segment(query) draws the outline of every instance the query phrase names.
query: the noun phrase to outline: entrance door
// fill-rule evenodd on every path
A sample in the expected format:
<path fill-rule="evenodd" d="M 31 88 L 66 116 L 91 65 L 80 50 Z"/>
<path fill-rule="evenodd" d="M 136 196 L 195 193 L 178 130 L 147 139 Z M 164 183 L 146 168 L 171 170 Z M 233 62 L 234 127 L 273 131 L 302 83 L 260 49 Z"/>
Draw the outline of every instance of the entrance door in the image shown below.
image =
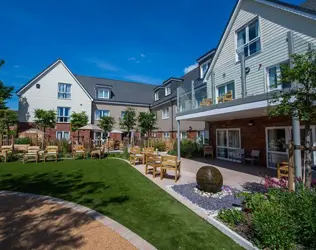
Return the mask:
<path fill-rule="evenodd" d="M 217 146 L 217 158 L 229 160 L 235 150 L 240 148 L 240 129 L 218 129 L 217 128 L 216 133 L 217 141 L 216 139 Z"/>

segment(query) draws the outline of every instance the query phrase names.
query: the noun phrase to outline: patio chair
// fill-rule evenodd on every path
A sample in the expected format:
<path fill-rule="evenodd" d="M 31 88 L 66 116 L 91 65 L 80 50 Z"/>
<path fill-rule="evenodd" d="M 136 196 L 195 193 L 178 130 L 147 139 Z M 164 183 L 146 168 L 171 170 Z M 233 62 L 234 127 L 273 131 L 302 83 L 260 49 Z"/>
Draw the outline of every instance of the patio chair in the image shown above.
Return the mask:
<path fill-rule="evenodd" d="M 146 155 L 150 153 L 154 153 L 155 151 L 156 150 L 152 147 L 147 147 L 145 148 L 144 148 L 142 153 L 143 155 L 143 163 L 145 163 L 146 157 Z"/>
<path fill-rule="evenodd" d="M 225 102 L 233 100 L 233 95 L 231 91 L 230 91 L 224 95 L 223 98 L 223 102 Z"/>
<path fill-rule="evenodd" d="M 177 156 L 174 156 L 169 155 L 165 156 L 162 156 L 161 159 L 161 168 L 160 177 L 162 181 L 164 175 L 168 170 L 172 170 L 175 171 L 175 182 L 177 182 L 180 176 L 180 171 L 181 161 L 178 161 Z"/>
<path fill-rule="evenodd" d="M 74 145 L 72 151 L 73 158 L 75 158 L 75 156 L 80 155 L 82 155 L 84 160 L 86 157 L 86 151 L 83 145 Z"/>
<path fill-rule="evenodd" d="M 26 153 L 24 153 L 23 158 L 23 164 L 30 158 L 34 158 L 37 164 L 39 160 L 39 155 L 40 147 L 38 146 L 32 146 L 28 147 L 28 148 Z"/>
<path fill-rule="evenodd" d="M 53 158 L 55 158 L 56 163 L 58 160 L 58 146 L 47 146 L 45 151 L 44 154 L 44 162 L 46 162 L 46 159 L 50 157 Z"/>
<path fill-rule="evenodd" d="M 277 166 L 277 178 L 280 179 L 283 177 L 289 178 L 288 177 L 289 170 L 289 166 L 288 162 L 280 162 L 282 163 L 278 163 Z"/>
<path fill-rule="evenodd" d="M 217 99 L 217 103 L 221 103 L 224 102 L 224 96 L 218 96 Z"/>
<path fill-rule="evenodd" d="M 140 162 L 144 163 L 143 159 L 143 154 L 141 153 L 141 149 L 138 147 L 132 147 L 130 151 L 130 163 L 135 166 L 136 164 L 136 162 Z"/>
<path fill-rule="evenodd" d="M 152 170 L 153 172 L 153 178 L 155 178 L 157 170 L 157 169 L 161 167 L 161 159 L 157 154 L 151 153 L 147 153 L 146 156 L 146 161 L 145 174 L 147 175 L 149 170 Z"/>
<path fill-rule="evenodd" d="M 208 155 L 210 155 L 213 160 L 214 158 L 214 153 L 213 148 L 210 144 L 209 146 L 204 146 L 203 150 L 204 156 L 205 157 Z"/>
<path fill-rule="evenodd" d="M 13 145 L 8 145 L 10 146 L 1 146 L 0 157 L 0 158 L 2 157 L 4 158 L 4 162 L 6 163 L 8 158 L 8 155 L 13 152 Z"/>
<path fill-rule="evenodd" d="M 244 161 L 247 162 L 247 161 L 251 161 L 252 165 L 254 165 L 254 162 L 259 162 L 259 158 L 260 152 L 259 150 L 252 150 L 251 153 L 250 157 L 248 157 L 244 158 Z"/>
<path fill-rule="evenodd" d="M 105 150 L 105 146 L 103 144 L 102 146 L 93 148 L 90 153 L 90 156 L 91 160 L 94 156 L 97 157 L 99 158 L 97 159 L 101 159 L 104 154 Z"/>

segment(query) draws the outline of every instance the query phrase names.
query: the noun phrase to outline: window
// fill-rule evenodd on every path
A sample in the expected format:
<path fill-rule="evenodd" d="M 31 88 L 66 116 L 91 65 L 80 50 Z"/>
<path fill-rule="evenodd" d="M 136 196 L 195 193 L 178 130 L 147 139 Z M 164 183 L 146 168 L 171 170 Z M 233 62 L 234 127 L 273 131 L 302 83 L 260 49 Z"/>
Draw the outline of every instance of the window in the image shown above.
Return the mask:
<path fill-rule="evenodd" d="M 200 74 L 202 79 L 204 77 L 206 72 L 207 72 L 209 66 L 208 63 L 205 63 L 201 65 L 201 69 Z"/>
<path fill-rule="evenodd" d="M 256 20 L 252 22 L 248 25 L 239 30 L 236 34 L 237 40 L 236 50 L 239 52 L 244 51 L 245 57 L 252 55 L 261 50 L 260 32 L 259 27 L 259 21 L 257 18 Z M 239 61 L 238 54 L 237 52 L 237 61 Z"/>
<path fill-rule="evenodd" d="M 169 84 L 165 86 L 165 96 L 167 96 L 171 94 L 171 84 Z"/>
<path fill-rule="evenodd" d="M 240 148 L 241 143 L 240 140 L 240 129 L 219 129 L 215 131 L 217 132 L 216 133 L 217 141 L 216 139 L 217 153 L 217 157 L 220 158 L 226 159 L 230 159 L 233 154 L 234 154 L 235 150 L 236 149 Z"/>
<path fill-rule="evenodd" d="M 187 132 L 181 132 L 180 137 L 182 139 L 187 139 L 188 137 L 187 136 Z"/>
<path fill-rule="evenodd" d="M 165 108 L 167 109 L 163 109 L 162 112 L 162 119 L 168 119 L 169 117 L 169 108 Z"/>
<path fill-rule="evenodd" d="M 70 138 L 70 132 L 66 131 L 57 131 L 56 134 L 56 139 L 59 140 L 69 140 Z"/>
<path fill-rule="evenodd" d="M 110 90 L 106 88 L 98 88 L 97 93 L 97 97 L 100 99 L 109 99 L 110 97 Z"/>
<path fill-rule="evenodd" d="M 159 99 L 159 92 L 157 92 L 159 91 L 155 92 L 154 97 L 155 101 L 158 101 Z"/>
<path fill-rule="evenodd" d="M 267 85 L 268 91 L 276 90 L 279 89 L 279 90 L 286 89 L 291 87 L 291 83 L 281 83 L 280 80 L 281 75 L 284 68 L 284 67 L 288 67 L 288 62 L 285 62 L 280 64 L 267 68 L 266 72 L 267 76 L 266 78 L 267 80 Z"/>
<path fill-rule="evenodd" d="M 164 132 L 163 137 L 165 138 L 169 138 L 170 134 L 169 136 L 169 132 Z"/>
<path fill-rule="evenodd" d="M 70 99 L 71 97 L 71 84 L 62 83 L 58 83 L 58 98 L 63 99 Z"/>
<path fill-rule="evenodd" d="M 126 111 L 121 111 L 121 119 L 123 119 L 125 115 Z"/>
<path fill-rule="evenodd" d="M 105 116 L 109 116 L 110 113 L 109 110 L 96 110 L 95 113 L 95 120 L 100 120 L 100 118 Z"/>
<path fill-rule="evenodd" d="M 151 135 L 152 137 L 156 138 L 157 137 L 157 133 L 156 132 L 152 132 Z"/>
<path fill-rule="evenodd" d="M 235 87 L 234 82 L 232 82 L 227 84 L 226 84 L 218 87 L 217 90 L 217 96 L 220 97 L 221 97 L 228 93 L 232 93 L 232 98 L 235 99 Z"/>
<path fill-rule="evenodd" d="M 70 108 L 68 107 L 57 107 L 57 122 L 62 123 L 66 123 L 70 122 Z"/>

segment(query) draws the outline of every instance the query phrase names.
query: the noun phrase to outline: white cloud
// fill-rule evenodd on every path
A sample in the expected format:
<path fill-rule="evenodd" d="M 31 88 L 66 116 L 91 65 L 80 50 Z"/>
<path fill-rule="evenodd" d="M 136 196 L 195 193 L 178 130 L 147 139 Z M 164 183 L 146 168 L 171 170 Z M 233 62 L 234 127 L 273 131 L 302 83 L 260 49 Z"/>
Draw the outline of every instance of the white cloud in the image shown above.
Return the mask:
<path fill-rule="evenodd" d="M 127 80 L 128 80 L 136 82 L 152 84 L 161 84 L 162 82 L 162 80 L 157 78 L 149 77 L 151 76 L 139 75 L 127 75 L 123 77 Z"/>
<path fill-rule="evenodd" d="M 93 58 L 95 59 L 87 59 L 86 61 L 93 64 L 103 71 L 116 72 L 120 71 L 120 69 L 114 65 L 108 62 L 97 59 Z"/>
<path fill-rule="evenodd" d="M 12 67 L 16 68 L 20 68 L 20 65 L 15 65 Z"/>
<path fill-rule="evenodd" d="M 130 61 L 135 61 L 137 59 L 135 57 L 131 57 L 127 59 Z"/>
<path fill-rule="evenodd" d="M 198 63 L 196 63 L 187 67 L 185 67 L 184 72 L 186 74 L 194 69 L 198 66 Z"/>
<path fill-rule="evenodd" d="M 139 55 L 143 58 L 145 58 L 147 56 L 143 53 L 142 53 Z"/>

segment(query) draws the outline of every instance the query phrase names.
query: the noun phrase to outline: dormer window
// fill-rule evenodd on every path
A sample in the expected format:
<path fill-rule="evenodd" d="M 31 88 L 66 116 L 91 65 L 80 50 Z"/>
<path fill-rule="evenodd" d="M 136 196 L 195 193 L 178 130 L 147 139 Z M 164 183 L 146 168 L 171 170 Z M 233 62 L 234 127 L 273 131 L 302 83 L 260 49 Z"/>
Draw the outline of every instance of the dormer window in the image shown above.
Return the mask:
<path fill-rule="evenodd" d="M 171 94 L 171 84 L 169 84 L 165 86 L 165 96 L 167 96 Z"/>
<path fill-rule="evenodd" d="M 109 99 L 110 97 L 110 90 L 107 88 L 98 88 L 97 91 L 97 98 L 100 99 Z"/>
<path fill-rule="evenodd" d="M 155 92 L 154 97 L 155 101 L 158 101 L 159 99 L 159 92 L 157 92 L 159 91 Z"/>
<path fill-rule="evenodd" d="M 208 63 L 208 62 L 205 63 L 200 66 L 200 73 L 202 79 L 205 75 L 207 71 L 209 66 Z"/>

